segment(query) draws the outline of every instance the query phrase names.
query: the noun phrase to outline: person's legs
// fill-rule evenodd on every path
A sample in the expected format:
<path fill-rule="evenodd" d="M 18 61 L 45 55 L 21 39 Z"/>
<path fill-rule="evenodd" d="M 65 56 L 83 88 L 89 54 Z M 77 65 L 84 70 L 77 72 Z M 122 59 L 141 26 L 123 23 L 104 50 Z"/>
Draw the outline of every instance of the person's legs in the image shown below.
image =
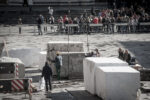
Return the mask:
<path fill-rule="evenodd" d="M 52 90 L 51 81 L 51 75 L 48 81 L 49 83 L 49 89 Z"/>
<path fill-rule="evenodd" d="M 41 24 L 39 28 L 40 31 L 40 35 L 44 34 L 42 32 L 42 28 Z"/>
<path fill-rule="evenodd" d="M 19 34 L 21 34 L 21 27 L 19 27 Z"/>
<path fill-rule="evenodd" d="M 60 67 L 58 70 L 58 78 L 60 81 Z"/>
<path fill-rule="evenodd" d="M 57 79 L 60 80 L 60 68 L 56 68 L 57 74 Z"/>
<path fill-rule="evenodd" d="M 46 79 L 45 79 L 46 91 L 48 91 L 48 85 L 47 82 L 48 84 L 48 80 Z"/>

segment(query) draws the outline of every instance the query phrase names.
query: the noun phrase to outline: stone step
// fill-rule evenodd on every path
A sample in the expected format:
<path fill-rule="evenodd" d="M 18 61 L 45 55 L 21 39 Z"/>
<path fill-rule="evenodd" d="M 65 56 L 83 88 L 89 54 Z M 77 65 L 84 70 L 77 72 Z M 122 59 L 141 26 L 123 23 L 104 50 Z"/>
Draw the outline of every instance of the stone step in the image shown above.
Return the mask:
<path fill-rule="evenodd" d="M 29 74 L 25 74 L 25 78 L 32 78 L 32 82 L 39 82 L 39 81 L 41 77 L 41 73 L 27 73 Z"/>
<path fill-rule="evenodd" d="M 25 71 L 26 75 L 28 73 L 38 73 L 42 71 L 38 68 L 26 68 Z"/>

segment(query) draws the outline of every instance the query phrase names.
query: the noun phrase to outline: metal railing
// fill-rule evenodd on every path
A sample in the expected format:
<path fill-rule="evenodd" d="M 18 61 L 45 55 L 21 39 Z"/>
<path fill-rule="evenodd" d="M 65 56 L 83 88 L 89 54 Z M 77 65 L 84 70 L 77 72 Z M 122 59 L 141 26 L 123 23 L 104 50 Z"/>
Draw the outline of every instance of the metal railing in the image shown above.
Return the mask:
<path fill-rule="evenodd" d="M 129 33 L 146 32 L 150 32 L 150 22 L 143 22 L 135 25 L 131 25 L 127 23 L 118 23 L 100 24 L 68 24 L 43 24 L 41 25 L 41 29 L 43 33 L 43 34 L 56 33 L 67 33 L 68 31 L 69 30 L 71 34 L 86 33 L 118 33 Z M 38 34 L 38 29 L 37 24 L 27 25 L 29 24 L 25 24 L 21 25 L 1 25 L 0 28 L 0 35 L 7 35 L 21 33 L 21 34 L 25 33 L 29 33 L 29 35 L 34 35 Z M 22 32 L 19 32 L 20 31 Z"/>

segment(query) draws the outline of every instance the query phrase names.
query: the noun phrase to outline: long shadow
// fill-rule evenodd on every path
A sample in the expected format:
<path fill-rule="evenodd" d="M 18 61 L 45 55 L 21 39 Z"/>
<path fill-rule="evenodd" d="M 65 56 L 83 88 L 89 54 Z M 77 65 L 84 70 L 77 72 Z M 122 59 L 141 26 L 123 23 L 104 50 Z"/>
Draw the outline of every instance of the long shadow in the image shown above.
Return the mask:
<path fill-rule="evenodd" d="M 146 68 L 150 68 L 150 42 L 148 41 L 149 42 L 141 41 L 130 41 L 126 42 L 120 42 L 128 51 L 129 49 L 129 53 L 130 51 L 133 55 L 131 55 L 131 56 L 135 55 L 133 56 L 136 57 L 136 58 L 139 63 L 140 64 L 144 67 Z"/>
<path fill-rule="evenodd" d="M 52 100 L 102 100 L 102 99 L 96 96 L 92 95 L 86 91 L 84 90 L 79 90 L 75 91 L 71 91 L 65 92 L 53 93 L 52 96 Z"/>
<path fill-rule="evenodd" d="M 52 99 L 53 100 L 75 100 L 73 96 L 67 92 L 61 92 L 57 93 L 52 93 L 51 97 Z"/>
<path fill-rule="evenodd" d="M 85 90 L 79 90 L 77 91 L 69 91 L 69 93 L 73 96 L 75 100 L 102 100 L 102 99 L 95 95 L 90 94 L 90 93 Z"/>

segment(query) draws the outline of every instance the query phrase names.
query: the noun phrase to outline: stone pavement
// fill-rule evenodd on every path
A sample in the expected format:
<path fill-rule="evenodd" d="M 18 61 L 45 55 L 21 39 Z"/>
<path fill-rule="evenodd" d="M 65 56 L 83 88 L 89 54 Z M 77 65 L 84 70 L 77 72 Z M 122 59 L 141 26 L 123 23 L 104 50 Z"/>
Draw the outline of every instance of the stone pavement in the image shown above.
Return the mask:
<path fill-rule="evenodd" d="M 54 80 L 53 83 L 53 91 L 52 89 L 51 93 L 46 94 L 44 90 L 42 91 L 34 92 L 32 95 L 32 100 L 103 100 L 99 98 L 99 97 L 91 95 L 91 94 L 86 91 L 83 84 L 83 80 L 68 80 L 58 81 Z M 0 100 L 29 100 L 27 93 L 26 95 L 26 99 L 25 97 L 25 93 L 5 93 L 7 94 L 0 93 Z M 141 95 L 139 100 L 150 100 L 150 93 L 149 91 L 145 92 L 142 91 Z M 150 83 L 150 82 L 141 82 L 144 83 L 143 87 L 146 87 L 148 90 L 150 87 L 148 87 Z M 38 83 L 34 83 L 35 86 L 38 87 Z M 46 98 L 49 97 L 51 98 Z"/>
<path fill-rule="evenodd" d="M 44 89 L 43 91 L 34 92 L 32 95 L 32 100 L 99 100 L 101 99 L 96 96 L 94 96 L 90 94 L 86 91 L 85 90 L 83 86 L 83 81 L 81 80 L 66 80 L 62 81 L 53 81 L 53 91 L 52 89 L 51 93 L 45 93 Z M 25 97 L 25 93 L 10 93 L 2 94 L 1 92 L 0 96 L 0 100 L 28 100 L 29 98 L 28 94 L 26 95 L 26 99 Z M 35 86 L 38 87 L 38 83 L 34 83 Z M 46 98 L 49 97 L 51 98 Z"/>

